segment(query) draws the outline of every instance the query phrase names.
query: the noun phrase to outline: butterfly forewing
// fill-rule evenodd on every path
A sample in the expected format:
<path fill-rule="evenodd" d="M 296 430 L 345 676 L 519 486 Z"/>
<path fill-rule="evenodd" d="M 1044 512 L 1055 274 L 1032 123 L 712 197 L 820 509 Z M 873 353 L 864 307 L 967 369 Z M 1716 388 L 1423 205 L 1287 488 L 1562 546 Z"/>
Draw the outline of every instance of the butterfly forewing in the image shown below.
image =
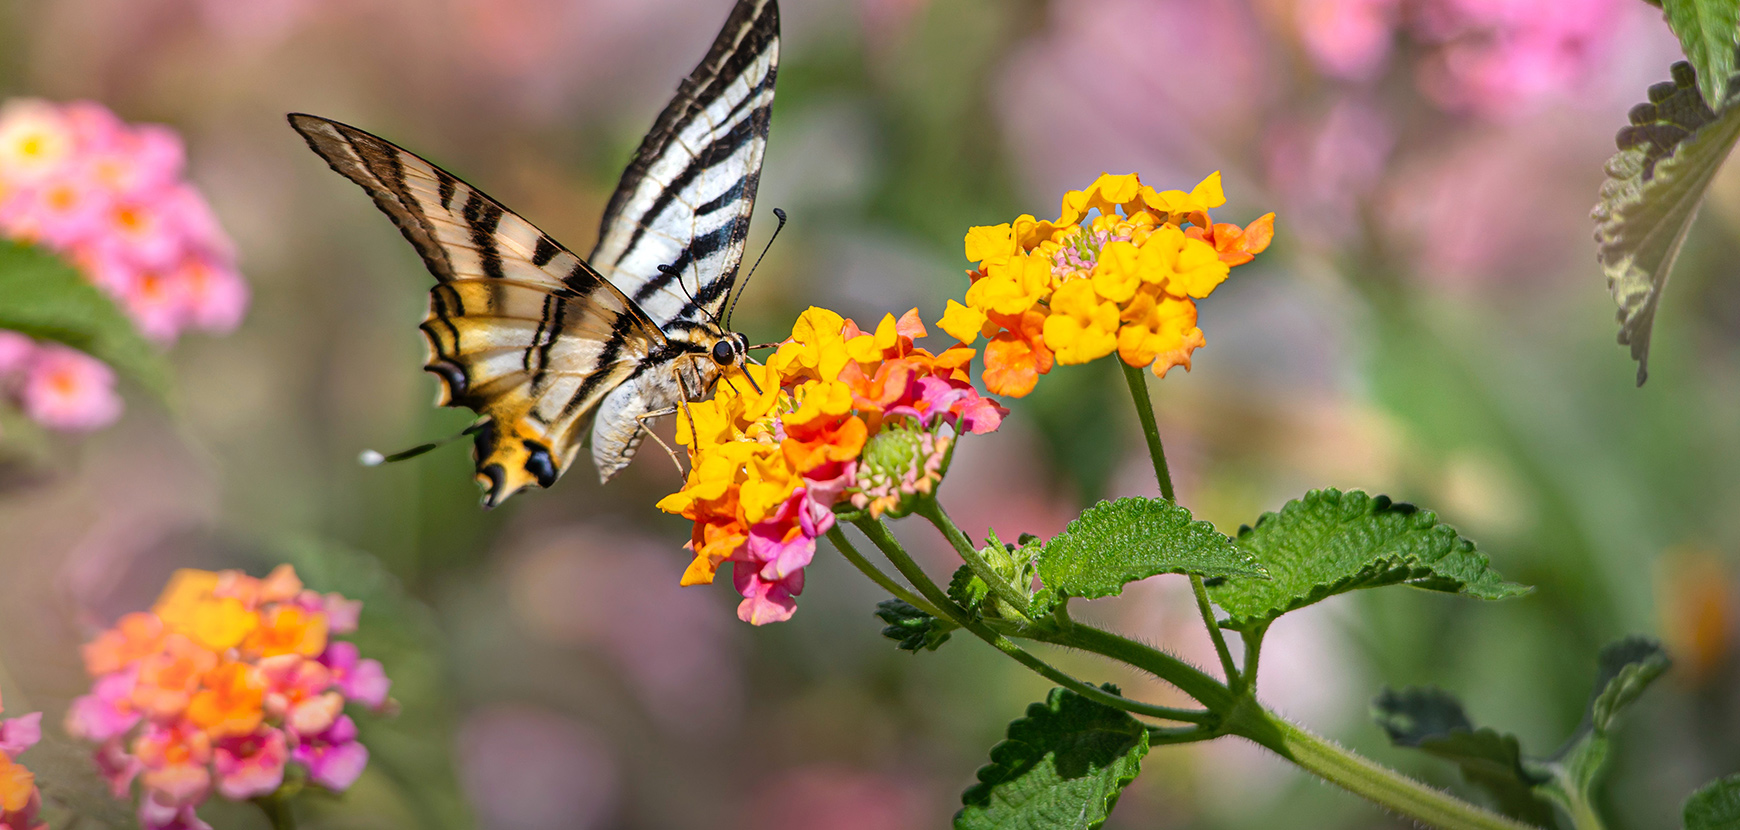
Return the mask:
<path fill-rule="evenodd" d="M 575 459 L 591 409 L 665 339 L 661 332 L 629 299 L 574 254 L 489 197 L 431 163 L 377 136 L 327 119 L 299 114 L 289 117 L 293 125 L 334 169 L 364 187 L 409 239 L 439 282 L 431 289 L 429 314 L 422 326 L 431 353 L 425 368 L 442 378 L 441 404 L 470 407 L 491 421 L 477 435 L 479 474 L 490 489 L 486 502 L 494 504 L 531 482 L 547 486 Z"/>
<path fill-rule="evenodd" d="M 718 317 L 730 292 L 742 257 L 766 143 L 779 51 L 777 4 L 771 0 L 740 0 L 707 55 L 682 84 L 638 149 L 605 211 L 598 243 L 588 260 L 646 311 L 648 317 L 667 330 L 691 327 Z"/>

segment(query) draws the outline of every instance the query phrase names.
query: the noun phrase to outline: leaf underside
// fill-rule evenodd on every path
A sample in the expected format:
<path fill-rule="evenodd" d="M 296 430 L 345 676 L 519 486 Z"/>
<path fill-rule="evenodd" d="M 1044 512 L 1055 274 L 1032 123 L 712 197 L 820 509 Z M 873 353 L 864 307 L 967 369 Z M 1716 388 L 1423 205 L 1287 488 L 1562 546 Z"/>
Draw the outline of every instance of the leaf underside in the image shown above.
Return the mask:
<path fill-rule="evenodd" d="M 1630 125 L 1617 133 L 1619 152 L 1606 163 L 1607 177 L 1592 215 L 1596 222 L 1597 255 L 1618 308 L 1618 343 L 1629 346 L 1632 358 L 1638 363 L 1637 382 L 1641 386 L 1647 377 L 1650 337 L 1660 296 L 1706 192 L 1740 134 L 1740 109 L 1731 97 L 1719 114 L 1707 105 L 1698 88 L 1697 73 L 1682 61 L 1672 66 L 1672 80 L 1650 86 L 1648 102 L 1634 107 L 1629 114 Z"/>
<path fill-rule="evenodd" d="M 1395 745 L 1417 748 L 1458 765 L 1467 781 L 1491 794 L 1497 807 L 1507 815 L 1542 826 L 1553 826 L 1553 807 L 1535 795 L 1532 788 L 1543 780 L 1525 768 L 1517 737 L 1487 728 L 1475 729 L 1456 696 L 1436 688 L 1412 688 L 1399 691 L 1385 689 L 1373 703 L 1373 716 Z"/>
<path fill-rule="evenodd" d="M 1285 613 L 1347 591 L 1397 584 L 1491 600 L 1513 597 L 1528 592 L 1527 587 L 1508 582 L 1490 568 L 1487 557 L 1431 512 L 1359 491 L 1323 489 L 1289 503 L 1279 512 L 1262 515 L 1255 527 L 1242 527 L 1236 540 L 1269 573 L 1270 580 L 1232 578 L 1211 588 L 1214 600 L 1229 616 L 1224 626 L 1245 632 L 1266 625 Z"/>
<path fill-rule="evenodd" d="M 916 653 L 920 649 L 933 651 L 949 639 L 953 625 L 938 619 L 910 604 L 897 598 L 879 602 L 875 614 L 888 625 L 881 630 L 881 635 L 895 641 L 899 649 Z"/>
<path fill-rule="evenodd" d="M 1091 830 L 1104 824 L 1124 788 L 1134 779 L 1149 748 L 1147 728 L 1125 712 L 1089 700 L 1064 689 L 1052 689 L 1045 702 L 1030 704 L 1024 717 L 1009 724 L 1006 739 L 991 749 L 990 762 L 976 773 L 979 782 L 962 793 L 963 809 L 954 817 L 956 830 Z"/>
<path fill-rule="evenodd" d="M 94 356 L 161 397 L 167 394 L 170 382 L 169 367 L 159 351 L 143 338 L 123 311 L 68 263 L 45 250 L 9 240 L 0 240 L 0 329 L 16 331 L 38 339 L 58 342 Z"/>
<path fill-rule="evenodd" d="M 1044 589 L 1036 601 L 1040 613 L 1063 597 L 1098 598 L 1120 594 L 1125 584 L 1164 573 L 1193 574 L 1208 577 L 1244 576 L 1262 579 L 1263 571 L 1255 560 L 1207 522 L 1194 520 L 1190 512 L 1172 501 L 1148 498 L 1124 498 L 1095 504 L 1070 524 L 1064 532 L 1044 543 L 1038 556 L 1039 573 Z"/>
<path fill-rule="evenodd" d="M 1654 640 L 1633 636 L 1603 647 L 1599 658 L 1597 678 L 1585 718 L 1586 722 L 1598 733 L 1607 733 L 1620 712 L 1636 700 L 1646 687 L 1671 667 L 1671 660 L 1660 644 Z"/>

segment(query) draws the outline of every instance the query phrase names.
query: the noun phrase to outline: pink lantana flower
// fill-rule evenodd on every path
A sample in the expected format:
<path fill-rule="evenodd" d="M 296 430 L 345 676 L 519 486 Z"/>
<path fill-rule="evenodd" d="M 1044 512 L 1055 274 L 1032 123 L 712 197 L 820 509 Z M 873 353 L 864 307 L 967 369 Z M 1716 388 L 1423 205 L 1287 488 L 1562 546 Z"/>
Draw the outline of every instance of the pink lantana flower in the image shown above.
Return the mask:
<path fill-rule="evenodd" d="M 335 792 L 341 792 L 349 788 L 360 776 L 367 763 L 369 756 L 367 748 L 357 740 L 358 731 L 354 722 L 349 716 L 341 715 L 331 723 L 329 728 L 317 734 L 301 734 L 292 758 L 307 768 L 310 781 Z"/>
<path fill-rule="evenodd" d="M 119 418 L 123 404 L 115 389 L 115 375 L 107 365 L 81 352 L 54 343 L 40 346 L 30 363 L 20 393 L 24 411 L 34 420 L 48 428 L 66 431 L 87 431 L 106 426 Z"/>
<path fill-rule="evenodd" d="M 138 724 L 143 716 L 132 700 L 138 674 L 137 665 L 99 678 L 93 685 L 92 692 L 74 699 L 67 713 L 65 726 L 69 734 L 81 739 L 97 742 L 106 742 L 125 734 Z"/>
<path fill-rule="evenodd" d="M 379 661 L 372 659 L 360 659 L 358 649 L 352 642 L 335 640 L 331 642 L 319 659 L 330 671 L 334 686 L 349 700 L 359 702 L 372 709 L 381 709 L 386 703 L 391 683 Z"/>
<path fill-rule="evenodd" d="M 239 801 L 272 793 L 282 784 L 289 753 L 285 733 L 278 729 L 263 725 L 257 732 L 245 736 L 224 739 L 215 746 L 213 752 L 213 768 L 217 791 L 226 798 Z"/>

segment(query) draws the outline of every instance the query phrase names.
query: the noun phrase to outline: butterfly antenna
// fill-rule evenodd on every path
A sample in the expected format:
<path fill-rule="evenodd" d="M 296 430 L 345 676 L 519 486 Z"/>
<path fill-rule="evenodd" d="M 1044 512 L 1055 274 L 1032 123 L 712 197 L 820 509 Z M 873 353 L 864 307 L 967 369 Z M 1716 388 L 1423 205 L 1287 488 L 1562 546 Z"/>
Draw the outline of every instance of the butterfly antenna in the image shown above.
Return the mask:
<path fill-rule="evenodd" d="M 719 325 L 719 320 L 707 309 L 698 302 L 692 293 L 690 293 L 682 279 L 678 270 L 669 264 L 662 264 L 657 267 L 660 272 L 673 277 L 678 286 L 689 300 L 690 304 L 704 313 L 713 321 L 715 325 Z"/>
<path fill-rule="evenodd" d="M 748 275 L 744 277 L 743 284 L 739 286 L 736 294 L 727 310 L 722 327 L 729 330 L 731 317 L 737 303 L 741 298 L 750 279 L 776 238 L 787 222 L 787 215 L 782 209 L 774 208 L 773 212 L 778 220 L 778 225 L 769 240 L 763 251 L 752 266 Z"/>
<path fill-rule="evenodd" d="M 358 456 L 359 463 L 364 466 L 372 467 L 387 463 L 402 461 L 417 457 L 464 437 L 473 434 L 482 429 L 486 422 L 481 421 L 452 436 L 387 455 L 371 449 L 365 449 Z"/>

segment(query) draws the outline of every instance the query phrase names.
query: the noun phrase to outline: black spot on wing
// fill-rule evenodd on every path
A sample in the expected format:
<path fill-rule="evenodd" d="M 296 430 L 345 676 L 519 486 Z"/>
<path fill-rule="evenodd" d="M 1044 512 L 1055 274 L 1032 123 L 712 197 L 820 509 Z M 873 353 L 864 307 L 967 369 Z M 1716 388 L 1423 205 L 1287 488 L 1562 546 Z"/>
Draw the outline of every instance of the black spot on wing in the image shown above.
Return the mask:
<path fill-rule="evenodd" d="M 716 253 L 730 241 L 734 229 L 733 225 L 728 224 L 696 238 L 682 251 L 668 269 L 662 269 L 658 275 L 648 280 L 637 289 L 632 299 L 637 303 L 644 303 L 650 298 L 676 281 L 693 263 L 704 260 Z M 731 275 L 722 281 L 729 283 L 735 276 Z"/>
<path fill-rule="evenodd" d="M 462 213 L 470 230 L 472 243 L 477 252 L 485 276 L 494 279 L 504 278 L 500 253 L 494 234 L 504 213 L 502 208 L 488 200 L 478 191 L 472 190 Z"/>
<path fill-rule="evenodd" d="M 629 332 L 635 328 L 636 322 L 629 314 L 619 314 L 613 323 L 611 332 L 599 354 L 592 373 L 586 377 L 574 394 L 564 406 L 561 417 L 566 419 L 609 379 L 610 368 L 619 358 Z"/>
<path fill-rule="evenodd" d="M 555 483 L 558 474 L 552 457 L 547 447 L 533 440 L 527 439 L 522 442 L 528 453 L 528 457 L 524 465 L 525 470 L 535 478 L 540 486 L 547 489 Z"/>
<path fill-rule="evenodd" d="M 540 235 L 537 241 L 532 261 L 534 265 L 541 268 L 550 262 L 562 249 L 546 236 Z"/>
<path fill-rule="evenodd" d="M 451 204 L 456 191 L 456 178 L 438 169 L 436 171 L 438 182 L 438 193 L 441 205 L 444 209 L 451 210 Z"/>

